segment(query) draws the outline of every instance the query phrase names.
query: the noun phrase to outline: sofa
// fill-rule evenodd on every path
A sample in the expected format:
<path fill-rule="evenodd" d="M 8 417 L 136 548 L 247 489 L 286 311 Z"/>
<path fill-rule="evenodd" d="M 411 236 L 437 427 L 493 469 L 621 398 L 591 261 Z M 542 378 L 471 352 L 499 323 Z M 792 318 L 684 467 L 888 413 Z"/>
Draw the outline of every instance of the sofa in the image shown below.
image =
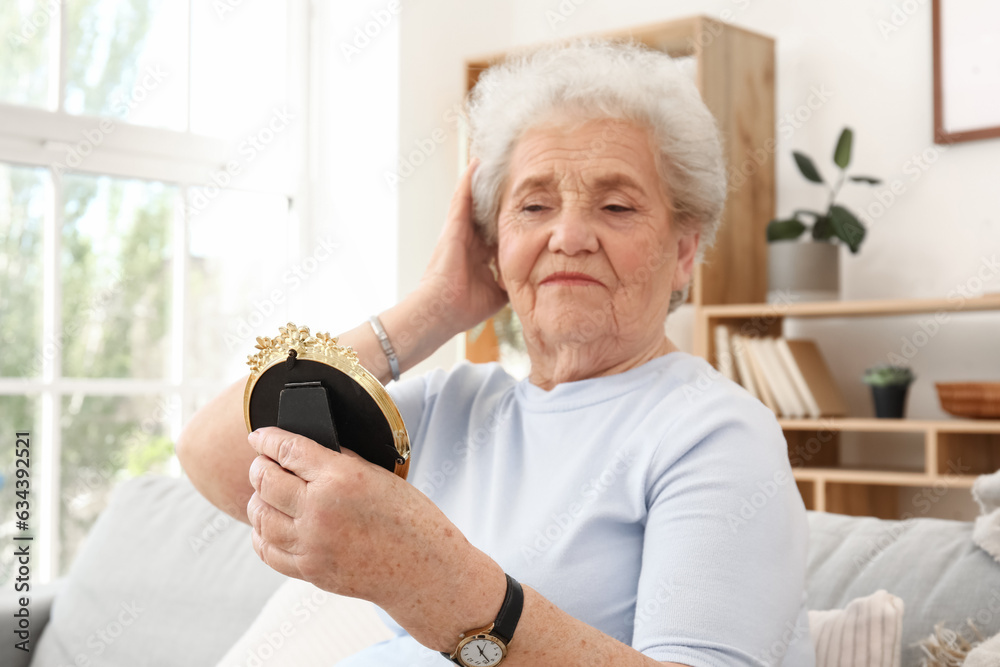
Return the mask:
<path fill-rule="evenodd" d="M 67 575 L 51 584 L 33 587 L 29 607 L 30 652 L 18 650 L 9 631 L 0 645 L 0 664 L 4 667 L 94 667 L 215 666 L 239 640 L 287 578 L 263 564 L 252 549 L 248 525 L 235 521 L 207 502 L 184 477 L 144 476 L 120 484 L 87 537 Z M 960 630 L 970 618 L 985 637 L 1000 633 L 1000 565 L 971 541 L 972 523 L 922 518 L 901 522 L 809 512 L 811 535 L 808 569 L 808 606 L 818 610 L 842 608 L 850 601 L 883 589 L 904 600 L 902 666 L 920 666 L 922 654 L 916 642 L 930 634 L 937 623 Z M 2 618 L 10 620 L 20 604 L 10 585 L 6 586 L 0 603 Z M 254 659 L 232 663 L 253 667 Z"/>

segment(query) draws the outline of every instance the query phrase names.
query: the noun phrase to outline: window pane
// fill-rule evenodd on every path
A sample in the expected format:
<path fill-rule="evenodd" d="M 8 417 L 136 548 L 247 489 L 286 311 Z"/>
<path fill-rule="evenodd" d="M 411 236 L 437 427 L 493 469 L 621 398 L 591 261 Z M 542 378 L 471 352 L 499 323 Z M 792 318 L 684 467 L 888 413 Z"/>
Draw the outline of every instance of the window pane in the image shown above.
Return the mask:
<path fill-rule="evenodd" d="M 277 327 L 288 323 L 290 300 L 304 295 L 303 284 L 312 274 L 291 260 L 294 234 L 289 223 L 288 200 L 283 196 L 232 191 L 225 191 L 210 203 L 202 189 L 192 189 L 189 228 L 189 292 L 185 361 L 186 377 L 228 384 L 249 371 L 245 364 L 247 356 L 254 351 L 256 336 L 277 336 Z M 318 268 L 310 263 L 309 268 L 315 272 Z M 203 210 L 198 211 L 198 204 L 204 204 Z"/>
<path fill-rule="evenodd" d="M 64 216 L 62 234 L 62 331 L 63 375 L 69 377 L 111 377 L 164 378 L 169 349 L 169 319 L 171 292 L 171 228 L 179 208 L 177 188 L 159 183 L 67 174 L 63 180 Z"/>
<path fill-rule="evenodd" d="M 39 499 L 44 492 L 41 487 L 40 466 L 41 435 L 38 428 L 37 398 L 15 395 L 0 395 L 0 423 L 3 427 L 0 444 L 0 514 L 0 540 L 6 545 L 16 545 L 13 536 L 39 536 Z M 30 443 L 28 447 L 28 470 L 30 476 L 27 480 L 30 491 L 27 499 L 29 504 L 28 530 L 20 530 L 15 523 L 15 503 L 24 500 L 14 494 L 25 485 L 18 487 L 15 460 L 18 451 L 26 448 L 17 446 L 17 432 L 30 432 Z M 0 585 L 7 591 L 6 584 L 15 575 L 13 554 L 14 548 L 0 550 Z"/>
<path fill-rule="evenodd" d="M 106 507 L 111 491 L 121 481 L 147 473 L 167 474 L 169 460 L 174 456 L 174 446 L 168 436 L 170 419 L 181 407 L 176 397 L 94 396 L 73 395 L 62 398 L 61 428 L 60 487 L 61 497 L 59 575 L 66 573 L 81 542 L 100 512 Z"/>
<path fill-rule="evenodd" d="M 174 0 L 66 0 L 67 50 L 65 93 L 65 109 L 68 113 L 116 117 L 137 124 L 185 131 L 187 124 L 187 99 L 188 3 Z"/>
<path fill-rule="evenodd" d="M 49 94 L 52 41 L 58 33 L 58 20 L 57 4 L 47 0 L 4 0 L 0 5 L 0 93 L 0 102 L 41 107 L 48 107 Z"/>
<path fill-rule="evenodd" d="M 0 315 L 0 377 L 36 377 L 41 374 L 42 302 L 42 279 L 43 225 L 49 201 L 47 171 L 0 164 Z"/>

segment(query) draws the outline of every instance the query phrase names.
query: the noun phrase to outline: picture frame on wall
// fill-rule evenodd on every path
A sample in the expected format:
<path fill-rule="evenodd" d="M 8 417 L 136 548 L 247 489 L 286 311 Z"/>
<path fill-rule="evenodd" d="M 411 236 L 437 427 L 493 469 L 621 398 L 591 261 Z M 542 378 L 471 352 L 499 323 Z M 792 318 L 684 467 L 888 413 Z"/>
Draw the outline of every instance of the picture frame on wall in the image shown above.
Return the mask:
<path fill-rule="evenodd" d="M 934 98 L 934 140 L 938 145 L 1000 137 L 1000 3 L 995 0 L 933 0 L 932 7 Z"/>

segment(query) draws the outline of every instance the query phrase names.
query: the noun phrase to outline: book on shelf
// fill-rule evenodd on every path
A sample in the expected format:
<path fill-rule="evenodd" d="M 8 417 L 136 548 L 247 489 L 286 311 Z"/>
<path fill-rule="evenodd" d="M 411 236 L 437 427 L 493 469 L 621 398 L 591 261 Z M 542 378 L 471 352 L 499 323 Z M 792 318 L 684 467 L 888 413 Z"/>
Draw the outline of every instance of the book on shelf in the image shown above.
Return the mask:
<path fill-rule="evenodd" d="M 715 344 L 717 368 L 725 377 L 735 382 L 738 381 L 734 364 L 733 354 L 730 342 L 731 334 L 729 327 L 725 325 L 717 325 L 715 329 Z"/>
<path fill-rule="evenodd" d="M 819 412 L 819 416 L 847 416 L 846 404 L 836 384 L 830 371 L 814 341 L 810 340 L 786 340 L 789 351 L 794 360 L 796 366 L 802 375 L 802 379 Z"/>
<path fill-rule="evenodd" d="M 751 395 L 759 399 L 761 398 L 755 382 L 754 376 L 751 372 L 750 364 L 747 357 L 745 337 L 735 333 L 730 336 L 731 352 L 737 371 L 738 380 Z"/>
<path fill-rule="evenodd" d="M 778 409 L 777 414 L 784 416 L 791 416 L 795 413 L 792 400 L 789 396 L 784 385 L 784 377 L 776 359 L 771 358 L 771 351 L 769 345 L 769 338 L 750 338 L 749 343 L 750 356 L 755 360 L 764 384 L 771 394 Z"/>
<path fill-rule="evenodd" d="M 743 341 L 744 345 L 745 354 L 759 394 L 759 399 L 770 409 L 777 414 L 780 414 L 779 406 L 775 400 L 773 393 L 770 386 L 765 379 L 762 368 L 759 362 L 758 356 L 755 352 L 754 341 L 753 337 L 744 337 Z"/>
<path fill-rule="evenodd" d="M 778 354 L 783 366 L 795 389 L 801 401 L 805 416 L 816 419 L 823 415 L 804 375 L 791 351 L 788 340 L 783 337 L 778 337 L 775 342 Z M 805 341 L 795 341 L 799 343 Z"/>
<path fill-rule="evenodd" d="M 783 412 L 784 416 L 794 418 L 802 418 L 806 416 L 806 411 L 804 402 L 800 397 L 788 370 L 779 353 L 776 338 L 768 337 L 760 339 L 760 341 L 771 375 L 774 379 L 777 393 L 783 398 L 786 408 Z"/>
<path fill-rule="evenodd" d="M 726 352 L 732 372 L 740 384 L 779 416 L 793 418 L 818 418 L 826 416 L 846 416 L 846 405 L 818 348 L 813 340 L 789 340 L 782 337 L 760 337 L 746 336 L 727 331 L 726 341 L 728 345 Z M 717 333 L 717 346 L 721 339 L 721 334 Z"/>

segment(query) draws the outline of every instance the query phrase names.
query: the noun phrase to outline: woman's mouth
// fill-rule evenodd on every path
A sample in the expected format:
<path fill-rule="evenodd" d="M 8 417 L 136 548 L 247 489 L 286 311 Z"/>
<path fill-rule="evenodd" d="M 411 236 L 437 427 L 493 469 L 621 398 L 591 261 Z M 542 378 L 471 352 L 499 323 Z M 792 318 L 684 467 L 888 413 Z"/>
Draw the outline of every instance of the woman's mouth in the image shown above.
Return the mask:
<path fill-rule="evenodd" d="M 582 286 L 598 286 L 603 285 L 600 281 L 587 274 L 578 272 L 554 272 L 541 281 L 540 285 Z"/>

